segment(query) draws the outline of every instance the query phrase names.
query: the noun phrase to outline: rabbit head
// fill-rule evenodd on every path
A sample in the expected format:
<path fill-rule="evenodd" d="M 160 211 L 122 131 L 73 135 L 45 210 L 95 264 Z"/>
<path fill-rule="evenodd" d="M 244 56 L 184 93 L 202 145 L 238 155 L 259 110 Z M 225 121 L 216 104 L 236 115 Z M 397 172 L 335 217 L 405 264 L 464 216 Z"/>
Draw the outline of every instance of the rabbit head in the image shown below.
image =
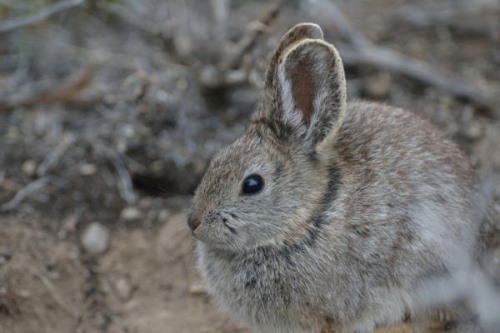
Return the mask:
<path fill-rule="evenodd" d="M 242 137 L 214 157 L 196 191 L 188 221 L 195 237 L 209 246 L 230 251 L 243 251 L 265 245 L 275 246 L 305 237 L 311 227 L 309 217 L 319 210 L 326 193 L 332 192 L 336 184 L 330 161 L 334 158 L 331 147 L 344 116 L 346 105 L 346 85 L 342 62 L 335 48 L 324 41 L 321 29 L 316 24 L 300 24 L 288 32 L 281 40 L 268 68 L 264 90 L 252 118 L 252 122 Z"/>

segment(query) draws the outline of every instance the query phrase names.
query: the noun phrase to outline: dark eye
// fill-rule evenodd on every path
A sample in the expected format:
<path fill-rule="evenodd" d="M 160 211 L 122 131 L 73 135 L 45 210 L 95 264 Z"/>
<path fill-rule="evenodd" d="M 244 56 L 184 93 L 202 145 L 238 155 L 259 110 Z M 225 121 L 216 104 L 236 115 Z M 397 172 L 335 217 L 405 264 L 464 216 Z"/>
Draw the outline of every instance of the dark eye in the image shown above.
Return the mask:
<path fill-rule="evenodd" d="M 261 176 L 256 174 L 252 174 L 245 178 L 243 182 L 242 191 L 243 194 L 254 194 L 258 192 L 263 188 L 264 184 L 264 180 Z"/>

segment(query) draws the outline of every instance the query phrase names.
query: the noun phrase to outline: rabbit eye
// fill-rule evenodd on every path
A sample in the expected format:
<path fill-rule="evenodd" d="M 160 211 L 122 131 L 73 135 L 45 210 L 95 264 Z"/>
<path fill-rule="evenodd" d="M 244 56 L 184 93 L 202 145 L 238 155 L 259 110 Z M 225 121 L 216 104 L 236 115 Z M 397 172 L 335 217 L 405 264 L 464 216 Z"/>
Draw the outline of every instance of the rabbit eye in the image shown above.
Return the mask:
<path fill-rule="evenodd" d="M 261 176 L 256 174 L 252 174 L 252 175 L 247 176 L 243 182 L 242 191 L 243 194 L 254 194 L 260 192 L 264 185 L 264 180 Z"/>

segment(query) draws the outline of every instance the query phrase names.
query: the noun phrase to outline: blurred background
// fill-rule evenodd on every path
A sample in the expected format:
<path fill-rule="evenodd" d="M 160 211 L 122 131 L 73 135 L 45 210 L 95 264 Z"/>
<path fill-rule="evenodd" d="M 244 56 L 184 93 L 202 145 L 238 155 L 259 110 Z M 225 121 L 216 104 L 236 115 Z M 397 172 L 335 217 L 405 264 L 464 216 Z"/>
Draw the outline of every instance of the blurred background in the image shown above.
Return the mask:
<path fill-rule="evenodd" d="M 326 39 L 337 46 L 346 66 L 349 100 L 363 98 L 406 108 L 429 120 L 463 148 L 485 180 L 488 203 L 496 213 L 500 213 L 500 0 L 316 0 L 292 1 L 219 0 L 0 0 L 0 333 L 35 332 L 248 332 L 215 310 L 195 270 L 192 240 L 184 221 L 191 196 L 212 154 L 242 134 L 258 97 L 267 63 L 282 34 L 298 22 L 309 21 L 322 25 Z M 500 277 L 500 248 L 493 252 L 491 270 Z"/>

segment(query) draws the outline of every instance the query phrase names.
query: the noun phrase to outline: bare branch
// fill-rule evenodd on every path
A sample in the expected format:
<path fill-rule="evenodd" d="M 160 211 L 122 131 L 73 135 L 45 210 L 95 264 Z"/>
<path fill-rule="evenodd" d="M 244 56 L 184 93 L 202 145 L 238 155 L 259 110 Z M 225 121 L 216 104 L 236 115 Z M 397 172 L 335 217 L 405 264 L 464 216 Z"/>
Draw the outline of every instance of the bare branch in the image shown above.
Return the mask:
<path fill-rule="evenodd" d="M 260 19 L 250 22 L 247 27 L 246 32 L 236 44 L 220 62 L 217 66 L 206 66 L 199 71 L 199 80 L 205 87 L 214 88 L 238 85 L 248 82 L 250 74 L 248 69 L 240 68 L 243 57 L 254 46 L 258 39 L 265 33 L 267 29 L 275 20 L 281 9 L 289 0 L 278 0 L 264 14 Z"/>
<path fill-rule="evenodd" d="M 227 26 L 230 9 L 229 8 L 229 0 L 212 0 L 211 5 L 213 13 L 214 21 L 214 36 L 218 42 L 223 41 L 227 38 Z"/>
<path fill-rule="evenodd" d="M 0 22 L 0 33 L 5 33 L 20 28 L 35 24 L 45 20 L 51 16 L 62 11 L 66 10 L 79 5 L 85 2 L 85 0 L 70 0 L 66 1 L 62 1 L 49 6 L 45 8 L 41 11 L 34 15 L 30 16 L 26 16 Z"/>
<path fill-rule="evenodd" d="M 58 291 L 58 290 L 50 280 L 42 274 L 35 269 L 33 267 L 30 272 L 37 278 L 38 278 L 49 294 L 58 306 L 67 314 L 75 320 L 78 316 L 74 310 L 72 310 L 72 305 L 67 302 L 64 299 Z"/>
<path fill-rule="evenodd" d="M 229 55 L 221 64 L 221 69 L 228 70 L 234 68 L 241 60 L 250 48 L 254 45 L 258 38 L 264 33 L 266 28 L 275 20 L 282 6 L 288 2 L 287 0 L 281 0 L 273 4 L 270 8 L 259 20 L 252 22 L 248 25 L 246 34 L 242 37 Z"/>
<path fill-rule="evenodd" d="M 136 28 L 142 32 L 149 34 L 153 36 L 162 38 L 162 30 L 161 26 L 159 26 L 147 20 L 143 20 L 128 9 L 118 3 L 114 3 L 110 4 L 106 3 L 98 3 L 99 9 L 104 11 L 110 14 L 126 23 L 131 25 Z"/>
<path fill-rule="evenodd" d="M 495 1 L 439 1 L 425 9 L 421 6 L 409 5 L 403 7 L 396 16 L 396 20 L 399 22 L 403 22 L 421 28 L 439 25 L 440 26 L 459 26 L 463 24 L 463 18 L 467 16 L 475 16 L 477 18 L 486 13 L 494 13 L 500 10 L 500 3 Z"/>
<path fill-rule="evenodd" d="M 49 177 L 42 177 L 30 183 L 19 191 L 16 194 L 11 200 L 5 203 L 0 206 L 1 210 L 5 212 L 15 209 L 23 200 L 35 192 L 36 192 L 43 188 L 49 181 Z"/>
<path fill-rule="evenodd" d="M 405 75 L 427 85 L 433 86 L 445 92 L 460 98 L 464 98 L 480 107 L 486 108 L 490 110 L 494 108 L 494 101 L 492 96 L 487 95 L 478 89 L 459 78 L 449 75 L 445 75 L 441 73 L 435 68 L 423 62 L 403 55 L 394 51 L 372 45 L 366 45 L 360 49 L 354 49 L 348 46 L 339 47 L 340 52 L 344 63 L 348 65 L 367 65 L 383 69 L 393 73 Z"/>
<path fill-rule="evenodd" d="M 336 43 L 343 59 L 346 64 L 355 65 L 367 65 L 377 67 L 395 73 L 405 75 L 427 85 L 433 86 L 443 91 L 458 97 L 466 99 L 480 107 L 490 111 L 495 109 L 495 103 L 492 95 L 490 96 L 464 81 L 464 80 L 442 72 L 438 69 L 420 61 L 391 50 L 381 47 L 375 45 L 354 28 L 350 24 L 344 15 L 334 1 L 320 0 L 322 1 L 315 1 L 315 5 L 310 5 L 305 8 L 325 26 L 330 26 L 332 30 L 337 31 L 338 37 L 346 41 L 346 44 Z M 489 114 L 489 116 L 495 117 L 499 115 Z"/>
<path fill-rule="evenodd" d="M 54 103 L 64 103 L 85 104 L 85 102 L 93 102 L 89 101 L 81 100 L 79 96 L 81 92 L 90 84 L 93 77 L 93 69 L 84 69 L 84 70 L 71 75 L 66 79 L 56 85 L 54 88 L 36 92 L 29 96 L 19 99 L 10 99 L 0 100 L 0 109 L 8 109 L 24 107 L 31 107 L 35 105 L 40 105 Z"/>
<path fill-rule="evenodd" d="M 63 137 L 61 141 L 45 158 L 37 168 L 36 173 L 39 176 L 44 176 L 48 170 L 54 167 L 59 162 L 61 158 L 64 154 L 76 141 L 76 137 L 72 134 L 68 134 Z"/>
<path fill-rule="evenodd" d="M 97 153 L 109 159 L 109 160 L 113 165 L 117 173 L 119 180 L 118 187 L 120 195 L 125 202 L 130 205 L 135 204 L 137 200 L 136 194 L 134 190 L 133 182 L 125 163 L 123 159 L 119 153 L 113 149 L 105 145 L 100 142 L 92 142 L 92 144 Z"/>

